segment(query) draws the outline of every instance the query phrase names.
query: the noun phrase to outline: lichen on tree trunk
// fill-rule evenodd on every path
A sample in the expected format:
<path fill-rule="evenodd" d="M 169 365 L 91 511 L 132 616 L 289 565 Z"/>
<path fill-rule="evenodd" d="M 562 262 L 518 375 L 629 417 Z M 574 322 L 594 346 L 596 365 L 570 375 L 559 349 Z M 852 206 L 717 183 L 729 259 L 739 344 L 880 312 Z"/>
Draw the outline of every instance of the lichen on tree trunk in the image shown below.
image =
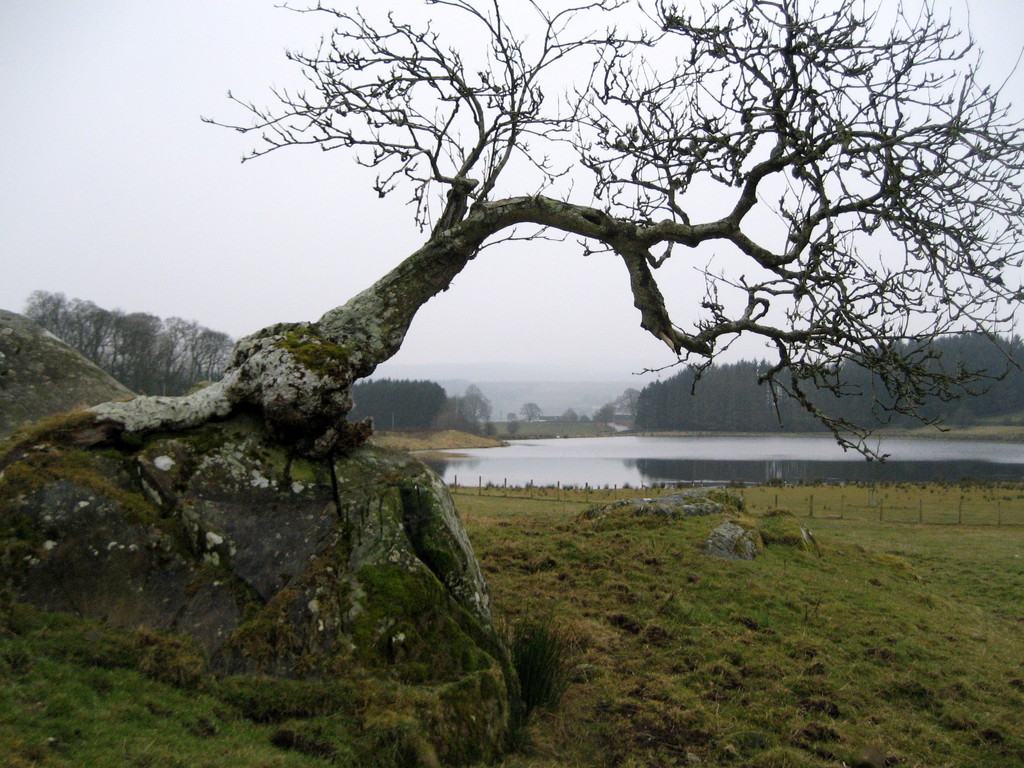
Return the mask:
<path fill-rule="evenodd" d="M 372 286 L 322 316 L 317 323 L 276 324 L 238 341 L 223 380 L 182 397 L 141 397 L 130 401 L 105 403 L 90 409 L 97 420 L 116 432 L 140 433 L 191 428 L 247 407 L 261 412 L 270 437 L 312 457 L 348 452 L 366 440 L 373 430 L 368 422 L 350 424 L 345 419 L 352 407 L 351 386 L 397 352 L 417 311 L 429 298 L 446 289 L 454 278 L 476 254 L 483 239 L 494 231 L 493 216 L 477 216 L 471 223 L 436 236 Z"/>

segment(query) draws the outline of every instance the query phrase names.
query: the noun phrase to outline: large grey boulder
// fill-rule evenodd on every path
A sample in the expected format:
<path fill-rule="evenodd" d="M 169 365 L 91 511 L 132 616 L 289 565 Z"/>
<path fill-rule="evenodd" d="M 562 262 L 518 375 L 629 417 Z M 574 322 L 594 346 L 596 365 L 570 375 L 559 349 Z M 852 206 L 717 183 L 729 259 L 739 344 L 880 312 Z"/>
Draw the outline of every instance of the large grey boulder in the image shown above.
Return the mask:
<path fill-rule="evenodd" d="M 495 758 L 507 739 L 514 720 L 514 688 L 505 650 L 493 627 L 487 586 L 447 489 L 434 473 L 410 457 L 366 445 L 344 458 L 305 460 L 266 439 L 260 419 L 241 415 L 226 422 L 85 450 L 64 439 L 75 428 L 55 425 L 26 438 L 0 459 L 0 589 L 11 588 L 16 598 L 49 611 L 61 611 L 130 628 L 142 626 L 188 634 L 205 654 L 210 669 L 219 674 L 315 680 L 354 675 L 416 689 L 415 700 L 433 702 L 418 729 L 443 765 Z"/>
<path fill-rule="evenodd" d="M 724 520 L 712 531 L 700 548 L 701 552 L 707 555 L 732 560 L 754 560 L 764 548 L 759 531 L 755 528 L 749 528 L 739 525 L 736 521 Z"/>
<path fill-rule="evenodd" d="M 135 397 L 133 393 L 83 356 L 34 322 L 13 312 L 0 310 L 0 439 L 20 428 L 55 414 L 108 401 Z"/>

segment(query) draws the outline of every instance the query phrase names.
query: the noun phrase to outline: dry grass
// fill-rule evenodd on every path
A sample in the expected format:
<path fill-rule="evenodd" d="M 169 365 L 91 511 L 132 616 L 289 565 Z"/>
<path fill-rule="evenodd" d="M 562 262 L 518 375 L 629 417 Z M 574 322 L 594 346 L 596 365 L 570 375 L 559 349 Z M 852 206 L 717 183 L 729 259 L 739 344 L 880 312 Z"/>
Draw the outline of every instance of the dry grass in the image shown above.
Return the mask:
<path fill-rule="evenodd" d="M 453 430 L 413 432 L 385 431 L 376 432 L 370 440 L 373 444 L 386 448 L 405 451 L 431 451 L 499 447 L 504 443 L 496 439 Z"/>

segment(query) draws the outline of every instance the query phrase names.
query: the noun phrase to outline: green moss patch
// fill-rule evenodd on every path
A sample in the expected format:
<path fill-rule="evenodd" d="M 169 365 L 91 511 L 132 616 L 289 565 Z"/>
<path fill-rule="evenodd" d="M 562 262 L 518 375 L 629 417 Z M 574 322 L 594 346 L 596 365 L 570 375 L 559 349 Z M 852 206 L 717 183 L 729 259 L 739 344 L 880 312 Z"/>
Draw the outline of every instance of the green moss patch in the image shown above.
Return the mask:
<path fill-rule="evenodd" d="M 118 504 L 134 522 L 156 522 L 159 518 L 159 512 L 142 497 L 108 480 L 109 474 L 101 471 L 99 465 L 105 459 L 100 453 L 70 448 L 47 447 L 27 454 L 19 461 L 5 468 L 0 483 L 0 509 L 7 507 L 20 496 L 26 496 L 39 490 L 49 483 L 58 480 L 69 482 Z"/>
<path fill-rule="evenodd" d="M 407 568 L 396 564 L 362 568 L 356 576 L 366 595 L 353 622 L 352 637 L 362 662 L 381 669 L 403 682 L 418 683 L 454 680 L 479 670 L 488 668 L 495 662 L 474 642 L 472 630 L 461 625 L 474 620 L 453 600 L 433 574 L 422 568 Z"/>
<path fill-rule="evenodd" d="M 286 332 L 276 345 L 288 351 L 296 361 L 312 372 L 324 377 L 342 377 L 347 375 L 347 364 L 349 356 L 343 347 L 318 335 L 315 331 L 308 327 L 300 327 Z"/>

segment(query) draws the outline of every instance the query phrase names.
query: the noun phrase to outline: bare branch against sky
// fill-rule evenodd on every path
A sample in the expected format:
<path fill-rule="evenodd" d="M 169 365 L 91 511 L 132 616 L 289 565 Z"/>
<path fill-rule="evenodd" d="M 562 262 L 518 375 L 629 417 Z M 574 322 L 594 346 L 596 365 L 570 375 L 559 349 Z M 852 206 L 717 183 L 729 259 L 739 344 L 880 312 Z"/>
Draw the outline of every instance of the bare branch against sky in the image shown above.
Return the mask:
<path fill-rule="evenodd" d="M 187 0 L 158 4 L 103 0 L 83 5 L 8 1 L 0 15 L 0 92 L 6 117 L 0 125 L 0 251 L 3 261 L 0 307 L 20 312 L 32 290 L 62 291 L 113 308 L 190 318 L 238 337 L 277 321 L 312 319 L 367 286 L 421 242 L 410 207 L 400 198 L 380 200 L 372 193 L 373 174 L 352 164 L 342 153 L 283 151 L 242 166 L 238 160 L 253 144 L 245 137 L 201 124 L 200 115 L 230 118 L 226 91 L 253 102 L 269 101 L 268 83 L 282 89 L 302 84 L 298 70 L 285 59 L 284 49 L 309 50 L 325 29 L 323 18 L 286 12 L 263 0 Z M 584 257 L 573 243 L 534 242 L 511 245 L 500 257 L 485 251 L 446 293 L 425 305 L 395 361 L 401 364 L 502 362 L 570 367 L 586 379 L 595 373 L 624 377 L 640 368 L 670 363 L 674 356 L 642 330 L 630 296 L 622 290 L 623 265 L 607 253 Z M 949 10 L 958 27 L 967 25 L 983 50 L 982 78 L 998 84 L 1008 77 L 1006 96 L 1024 102 L 1024 73 L 1013 70 L 1024 42 L 1024 32 L 1005 21 L 1020 13 L 1010 0 L 954 0 Z M 690 268 L 669 263 L 662 281 L 694 286 L 673 296 L 672 312 L 685 319 L 687 305 L 703 299 L 703 281 Z M 398 0 L 396 6 L 418 7 L 409 0 Z"/>

